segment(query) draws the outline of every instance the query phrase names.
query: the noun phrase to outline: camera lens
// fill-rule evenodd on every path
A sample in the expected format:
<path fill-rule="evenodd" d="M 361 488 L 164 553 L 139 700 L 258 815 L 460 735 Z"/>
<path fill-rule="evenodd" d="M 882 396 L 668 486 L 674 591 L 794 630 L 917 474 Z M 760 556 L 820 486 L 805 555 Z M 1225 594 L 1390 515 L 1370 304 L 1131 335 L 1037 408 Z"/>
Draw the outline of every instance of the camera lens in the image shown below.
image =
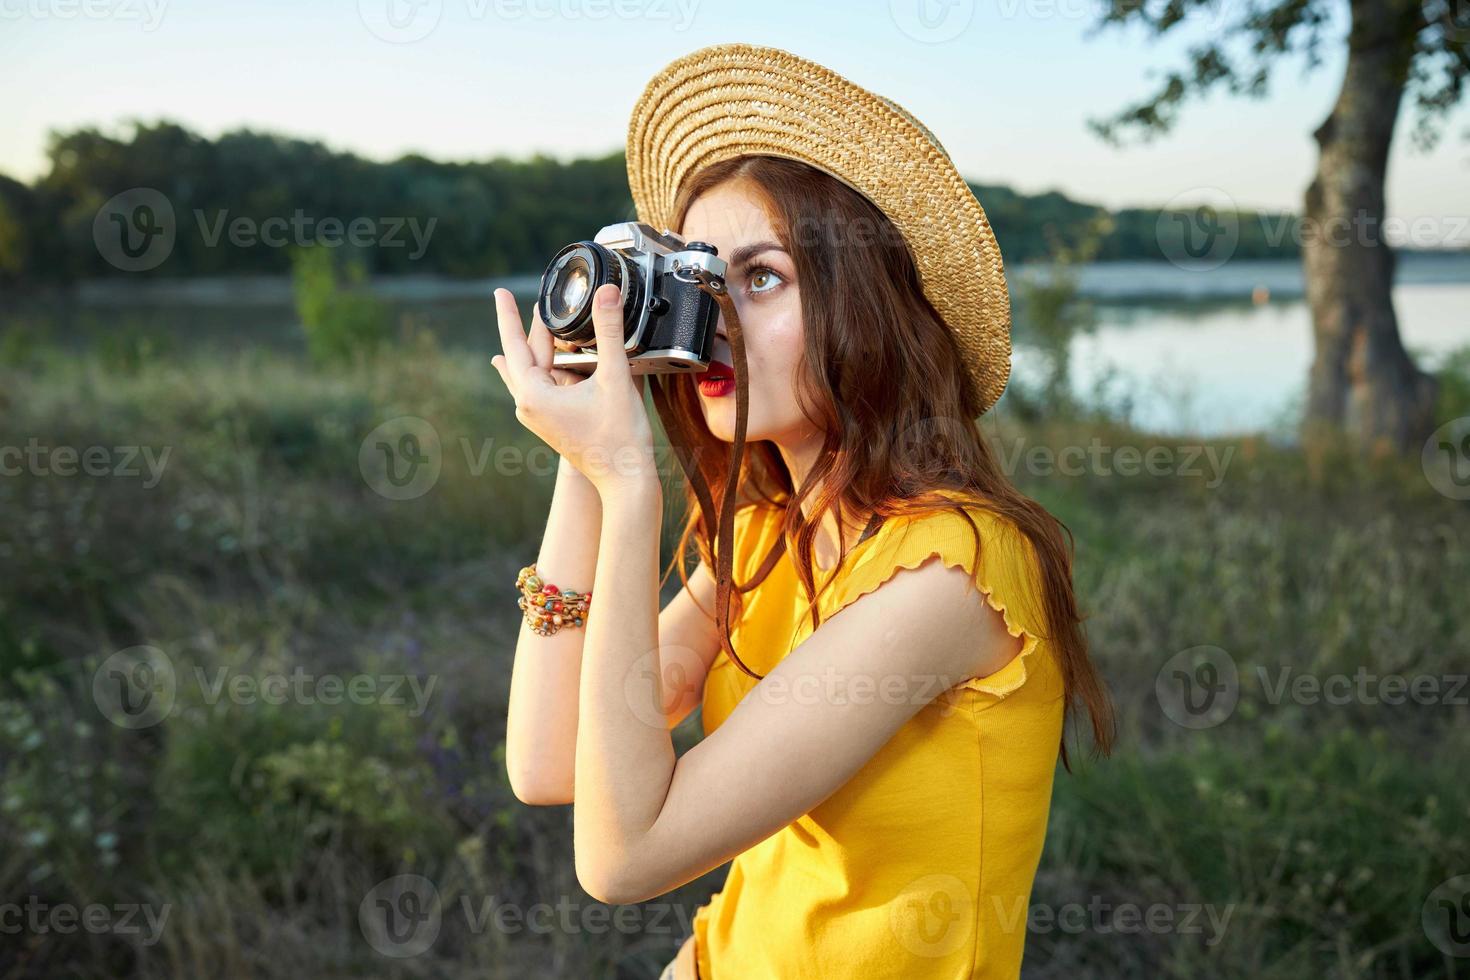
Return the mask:
<path fill-rule="evenodd" d="M 547 296 L 553 315 L 558 318 L 567 318 L 582 308 L 590 292 L 591 268 L 584 256 L 576 254 L 556 272 L 556 278 L 548 289 Z"/>
<path fill-rule="evenodd" d="M 538 309 L 542 320 L 555 337 L 579 346 L 587 346 L 596 342 L 592 316 L 592 296 L 600 286 L 609 283 L 619 286 L 623 292 L 625 333 L 630 326 L 630 318 L 636 317 L 643 289 L 636 268 L 631 268 L 621 255 L 593 242 L 581 241 L 564 247 L 553 259 L 543 276 L 538 302 Z"/>

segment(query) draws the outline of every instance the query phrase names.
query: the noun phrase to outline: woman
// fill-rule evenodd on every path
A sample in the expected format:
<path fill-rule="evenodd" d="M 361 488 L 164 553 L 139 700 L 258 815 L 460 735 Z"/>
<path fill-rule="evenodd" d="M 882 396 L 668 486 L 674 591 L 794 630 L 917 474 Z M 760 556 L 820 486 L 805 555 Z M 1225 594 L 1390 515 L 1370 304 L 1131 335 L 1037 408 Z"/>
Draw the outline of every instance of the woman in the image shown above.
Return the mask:
<path fill-rule="evenodd" d="M 903 110 L 821 67 L 777 50 L 725 44 L 677 60 L 651 82 L 632 115 L 627 166 L 640 220 L 713 245 L 728 262 L 728 292 L 710 371 L 700 378 L 659 374 L 653 384 L 668 431 L 683 433 L 688 511 L 681 554 L 693 540 L 700 560 L 681 591 L 660 612 L 658 560 L 663 498 L 642 388 L 624 352 L 620 291 L 609 284 L 593 295 L 598 362 L 590 379 L 551 367 L 553 339 L 537 317 L 527 338 L 510 293 L 496 292 L 503 353 L 492 360 L 515 400 L 517 418 L 563 456 L 540 555 L 519 581 L 527 613 L 513 672 L 506 756 L 513 789 L 527 804 L 574 804 L 576 871 L 594 898 L 619 903 L 647 901 L 733 859 L 723 889 L 701 909 L 666 978 L 1014 977 L 1019 974 L 1030 890 L 1043 843 L 1053 775 L 1068 711 L 1086 712 L 1095 745 L 1105 753 L 1111 740 L 1111 707 L 1088 656 L 1071 585 L 1071 557 L 1059 522 L 1009 485 L 973 421 L 998 399 L 1009 372 L 1009 305 L 998 251 L 980 207 L 934 137 Z M 730 554 L 720 554 L 716 519 L 728 494 L 697 501 L 694 488 L 724 487 L 731 467 L 740 475 Z M 705 739 L 677 758 L 668 732 L 700 704 Z M 732 463 L 721 450 L 750 448 Z"/>

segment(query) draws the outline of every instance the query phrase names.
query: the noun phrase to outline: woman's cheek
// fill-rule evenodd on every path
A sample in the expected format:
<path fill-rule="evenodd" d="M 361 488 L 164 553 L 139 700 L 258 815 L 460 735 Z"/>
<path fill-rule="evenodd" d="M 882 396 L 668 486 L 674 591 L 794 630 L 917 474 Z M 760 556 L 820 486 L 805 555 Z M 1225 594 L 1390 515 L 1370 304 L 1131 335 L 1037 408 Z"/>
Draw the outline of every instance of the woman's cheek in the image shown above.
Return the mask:
<path fill-rule="evenodd" d="M 778 399 L 783 408 L 782 416 L 794 417 L 797 413 L 796 387 L 804 355 L 802 326 L 799 307 L 793 310 L 787 310 L 771 320 L 766 344 L 762 344 L 760 354 L 764 376 L 773 379 L 783 379 L 780 383 L 781 390 L 771 392 L 773 399 Z"/>

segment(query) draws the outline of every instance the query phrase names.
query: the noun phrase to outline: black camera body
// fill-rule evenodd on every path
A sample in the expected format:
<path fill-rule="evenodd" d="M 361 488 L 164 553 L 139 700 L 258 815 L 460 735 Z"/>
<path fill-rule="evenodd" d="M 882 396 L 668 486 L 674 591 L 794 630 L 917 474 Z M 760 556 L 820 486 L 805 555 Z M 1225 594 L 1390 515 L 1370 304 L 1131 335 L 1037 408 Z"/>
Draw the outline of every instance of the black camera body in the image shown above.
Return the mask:
<path fill-rule="evenodd" d="M 596 340 L 592 317 L 592 296 L 601 285 L 611 282 L 619 286 L 623 297 L 624 347 L 633 373 L 699 373 L 707 370 L 720 311 L 718 303 L 706 287 L 722 293 L 727 265 L 712 246 L 701 242 L 686 242 L 670 231 L 659 232 L 639 221 L 604 226 L 591 241 L 579 241 L 560 249 L 543 274 L 537 302 L 538 314 L 561 347 L 553 353 L 553 367 L 591 374 L 597 366 Z"/>

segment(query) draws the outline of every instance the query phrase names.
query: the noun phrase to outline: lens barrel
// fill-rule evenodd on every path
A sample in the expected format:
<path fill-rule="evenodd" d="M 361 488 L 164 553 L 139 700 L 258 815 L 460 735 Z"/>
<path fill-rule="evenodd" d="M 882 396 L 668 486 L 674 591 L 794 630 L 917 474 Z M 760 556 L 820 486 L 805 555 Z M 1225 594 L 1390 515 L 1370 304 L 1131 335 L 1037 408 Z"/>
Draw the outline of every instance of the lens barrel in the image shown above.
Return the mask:
<path fill-rule="evenodd" d="M 592 241 L 579 241 L 564 247 L 550 262 L 542 279 L 538 302 L 539 315 L 553 336 L 577 346 L 587 346 L 596 342 L 592 316 L 592 300 L 597 288 L 608 283 L 618 284 L 623 294 L 624 337 L 636 327 L 643 288 L 638 268 L 628 262 L 619 254 Z"/>

